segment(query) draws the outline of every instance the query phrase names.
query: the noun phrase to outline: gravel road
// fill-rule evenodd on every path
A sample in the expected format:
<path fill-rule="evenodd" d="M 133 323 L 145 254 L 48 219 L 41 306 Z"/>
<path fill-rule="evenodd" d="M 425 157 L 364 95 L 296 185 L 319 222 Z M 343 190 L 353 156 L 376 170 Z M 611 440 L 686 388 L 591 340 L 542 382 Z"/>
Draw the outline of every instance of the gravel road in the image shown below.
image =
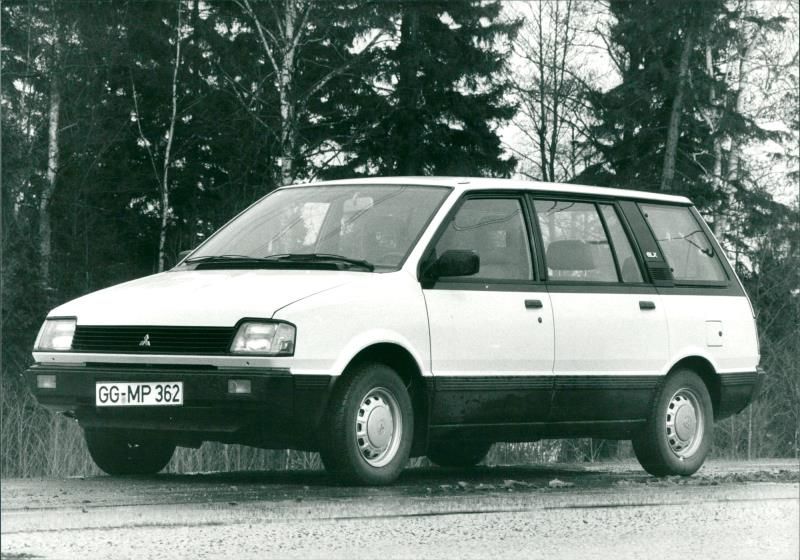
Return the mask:
<path fill-rule="evenodd" d="M 749 463 L 709 463 L 693 478 L 654 479 L 633 463 L 480 468 L 472 470 L 408 469 L 397 484 L 388 488 L 346 488 L 332 485 L 322 472 L 260 472 L 214 473 L 121 478 L 99 477 L 1 481 L 1 559 L 24 558 L 260 558 L 492 558 L 643 558 L 796 559 L 800 558 L 800 467 L 796 461 L 764 461 Z"/>

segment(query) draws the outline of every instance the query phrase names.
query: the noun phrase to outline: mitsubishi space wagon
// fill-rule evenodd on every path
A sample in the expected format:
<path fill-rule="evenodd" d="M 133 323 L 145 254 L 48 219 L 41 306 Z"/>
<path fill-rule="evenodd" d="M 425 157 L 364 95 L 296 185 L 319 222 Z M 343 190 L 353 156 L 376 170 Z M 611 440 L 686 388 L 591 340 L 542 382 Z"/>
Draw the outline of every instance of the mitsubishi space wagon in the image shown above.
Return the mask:
<path fill-rule="evenodd" d="M 40 329 L 26 377 L 40 403 L 78 420 L 94 463 L 110 475 L 157 473 L 168 464 L 177 446 L 196 447 L 207 441 L 318 451 L 327 470 L 346 483 L 376 485 L 394 482 L 411 456 L 425 456 L 440 466 L 469 467 L 482 461 L 494 443 L 585 437 L 630 440 L 641 466 L 652 475 L 690 475 L 699 469 L 710 450 L 714 423 L 741 411 L 753 399 L 763 378 L 753 310 L 740 281 L 701 216 L 687 198 L 630 190 L 482 178 L 399 177 L 332 181 L 281 187 L 257 201 L 188 254 L 171 270 L 91 293 L 51 310 Z"/>

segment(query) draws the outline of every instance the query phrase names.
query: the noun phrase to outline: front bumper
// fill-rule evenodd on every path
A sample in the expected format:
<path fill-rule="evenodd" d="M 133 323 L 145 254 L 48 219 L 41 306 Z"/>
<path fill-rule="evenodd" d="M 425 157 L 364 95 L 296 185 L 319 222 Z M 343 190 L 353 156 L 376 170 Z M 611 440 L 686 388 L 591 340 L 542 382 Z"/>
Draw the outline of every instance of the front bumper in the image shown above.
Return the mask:
<path fill-rule="evenodd" d="M 151 430 L 170 433 L 178 441 L 194 444 L 208 440 L 272 447 L 314 447 L 318 424 L 327 405 L 327 398 L 335 378 L 328 376 L 297 376 L 284 369 L 226 368 L 133 364 L 36 364 L 26 371 L 26 380 L 41 405 L 73 415 L 84 427 L 136 430 Z M 184 402 L 182 406 L 95 407 L 95 382 L 157 382 L 184 382 Z M 232 379 L 251 381 L 251 394 L 228 394 L 228 382 Z M 37 388 L 37 375 L 53 375 L 56 379 L 55 389 Z"/>

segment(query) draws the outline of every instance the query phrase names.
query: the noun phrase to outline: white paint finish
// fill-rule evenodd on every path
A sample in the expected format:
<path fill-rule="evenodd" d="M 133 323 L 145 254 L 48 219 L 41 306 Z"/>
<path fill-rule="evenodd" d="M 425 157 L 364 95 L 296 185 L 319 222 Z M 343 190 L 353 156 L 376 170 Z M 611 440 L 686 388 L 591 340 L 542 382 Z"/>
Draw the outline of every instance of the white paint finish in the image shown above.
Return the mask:
<path fill-rule="evenodd" d="M 89 294 L 60 306 L 50 312 L 49 316 L 76 316 L 80 325 L 217 326 L 233 326 L 244 317 L 269 318 L 278 309 L 297 300 L 365 276 L 363 272 L 305 270 L 239 270 L 226 269 L 166 272 L 138 279 Z"/>
<path fill-rule="evenodd" d="M 275 318 L 290 321 L 297 326 L 297 338 L 295 352 L 291 367 L 292 373 L 339 375 L 358 352 L 373 344 L 388 343 L 396 344 L 408 350 L 425 375 L 429 374 L 429 357 L 430 351 L 425 306 L 419 283 L 403 271 L 393 273 L 361 275 L 353 281 L 334 289 L 319 293 L 281 309 L 275 314 Z"/>
<path fill-rule="evenodd" d="M 544 192 L 565 191 L 689 203 L 686 199 L 637 192 L 520 181 L 444 178 L 392 178 L 334 182 L 330 184 L 360 183 L 445 185 L 453 188 L 400 271 L 385 274 L 350 271 L 278 270 L 202 270 L 169 272 L 143 278 L 90 294 L 54 309 L 50 316 L 76 316 L 80 325 L 113 325 L 232 326 L 245 317 L 286 319 L 298 326 L 295 357 L 137 355 L 34 352 L 35 361 L 51 364 L 93 362 L 172 364 L 201 364 L 237 368 L 289 368 L 293 374 L 339 374 L 361 349 L 383 341 L 403 346 L 417 362 L 424 375 L 545 375 L 554 373 L 568 375 L 664 375 L 683 356 L 703 356 L 720 372 L 755 371 L 758 361 L 756 330 L 747 298 L 742 297 L 565 293 L 426 290 L 425 296 L 416 278 L 418 262 L 438 227 L 463 193 L 475 189 L 527 189 Z M 525 309 L 524 299 L 540 299 L 543 309 Z M 639 300 L 655 301 L 656 310 L 639 310 Z M 718 337 L 717 322 L 723 327 L 724 337 Z M 715 345 L 715 333 L 723 345 Z"/>
<path fill-rule="evenodd" d="M 706 345 L 710 347 L 720 347 L 724 345 L 724 333 L 722 321 L 706 321 Z"/>
<path fill-rule="evenodd" d="M 748 301 L 745 297 L 726 296 L 678 295 L 661 294 L 661 300 L 665 308 L 669 330 L 671 364 L 684 357 L 694 355 L 707 356 L 718 372 L 756 371 L 759 359 L 755 326 Z M 724 327 L 724 346 L 706 346 L 708 325 L 707 321 L 721 322 Z"/>
<path fill-rule="evenodd" d="M 658 294 L 609 294 L 551 293 L 554 317 L 555 335 L 555 358 L 554 371 L 556 375 L 595 374 L 615 374 L 624 373 L 640 375 L 659 374 L 668 359 L 667 323 L 664 316 L 665 311 Z M 650 301 L 656 304 L 654 310 L 640 310 L 639 301 Z"/>
<path fill-rule="evenodd" d="M 51 315 L 78 315 L 79 324 L 232 326 L 243 317 L 272 317 L 292 322 L 298 328 L 294 357 L 205 356 L 110 354 L 92 354 L 65 352 L 35 352 L 34 357 L 38 363 L 82 363 L 87 362 L 197 365 L 201 364 L 235 368 L 289 368 L 293 374 L 304 375 L 316 374 L 339 375 L 358 352 L 371 345 L 384 342 L 400 345 L 409 351 L 425 375 L 429 375 L 429 344 L 426 310 L 419 283 L 405 272 L 378 274 L 350 272 L 264 270 L 250 271 L 224 270 L 208 270 L 157 275 L 89 295 L 54 310 Z M 111 301 L 119 298 L 127 304 L 112 306 Z M 183 279 L 190 285 L 182 289 Z M 209 282 L 199 282 L 208 275 Z"/>
<path fill-rule="evenodd" d="M 430 323 L 432 368 L 433 375 L 552 375 L 554 341 L 550 296 L 544 291 L 519 292 L 508 291 L 424 289 Z M 525 299 L 539 299 L 543 305 L 541 309 L 526 309 Z"/>

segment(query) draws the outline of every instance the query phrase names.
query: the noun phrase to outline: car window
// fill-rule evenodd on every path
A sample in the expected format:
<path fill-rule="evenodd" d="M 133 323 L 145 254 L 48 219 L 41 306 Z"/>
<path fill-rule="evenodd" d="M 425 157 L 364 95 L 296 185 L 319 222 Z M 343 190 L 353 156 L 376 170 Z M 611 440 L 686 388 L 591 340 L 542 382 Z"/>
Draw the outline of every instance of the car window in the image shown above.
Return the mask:
<path fill-rule="evenodd" d="M 337 185 L 333 186 L 315 186 L 281 189 L 261 200 L 222 229 L 193 254 L 192 259 L 215 255 L 234 255 L 259 258 L 285 254 L 334 254 L 353 259 L 367 260 L 378 269 L 390 269 L 399 266 L 424 228 L 449 192 L 447 188 L 398 185 Z"/>
<path fill-rule="evenodd" d="M 533 276 L 529 241 L 521 201 L 517 199 L 486 198 L 488 199 L 469 199 L 464 202 L 453 217 L 435 247 L 437 257 L 449 250 L 467 250 L 474 251 L 480 259 L 479 273 L 468 278 L 484 280 L 532 280 Z"/>
<path fill-rule="evenodd" d="M 632 247 L 614 207 L 612 205 L 604 204 L 600 206 L 616 256 L 623 282 L 628 283 L 639 283 L 643 281 L 642 273 L 636 260 Z"/>
<path fill-rule="evenodd" d="M 594 204 L 568 201 L 548 200 L 535 200 L 535 207 L 540 228 L 549 279 L 560 281 L 591 282 L 617 282 L 618 278 L 614 261 L 601 219 Z"/>
<path fill-rule="evenodd" d="M 676 206 L 641 204 L 640 208 L 654 233 L 672 273 L 674 280 L 679 282 L 708 281 L 718 282 L 727 280 L 724 270 L 709 240 L 688 207 Z"/>

